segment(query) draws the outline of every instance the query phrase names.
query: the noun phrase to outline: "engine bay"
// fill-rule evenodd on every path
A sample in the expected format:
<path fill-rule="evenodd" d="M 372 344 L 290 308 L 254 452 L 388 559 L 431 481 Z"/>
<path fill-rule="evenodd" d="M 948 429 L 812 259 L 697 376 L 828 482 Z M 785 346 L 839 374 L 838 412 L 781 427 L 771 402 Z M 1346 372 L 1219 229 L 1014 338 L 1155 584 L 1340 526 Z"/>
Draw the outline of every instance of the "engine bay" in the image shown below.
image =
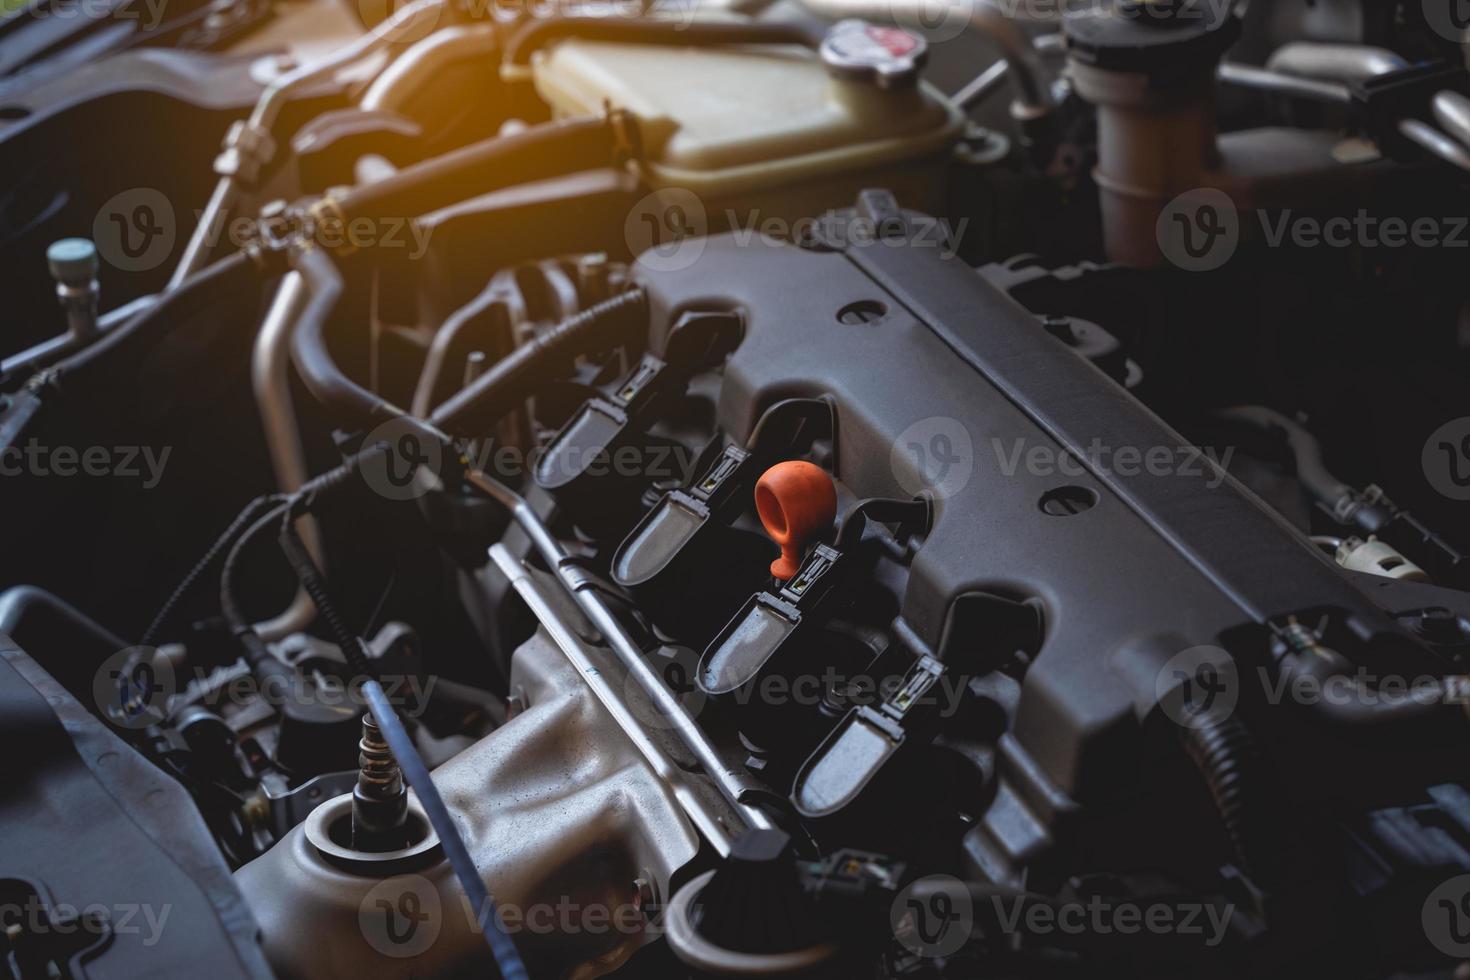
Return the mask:
<path fill-rule="evenodd" d="M 1459 754 L 1470 704 L 1470 13 L 1454 0 L 813 0 L 559 4 L 210 0 L 0 4 L 0 246 L 13 311 L 0 365 L 0 708 L 16 778 L 0 800 L 0 960 L 13 978 L 133 976 L 627 978 L 1465 977 L 1470 974 L 1470 776 Z"/>

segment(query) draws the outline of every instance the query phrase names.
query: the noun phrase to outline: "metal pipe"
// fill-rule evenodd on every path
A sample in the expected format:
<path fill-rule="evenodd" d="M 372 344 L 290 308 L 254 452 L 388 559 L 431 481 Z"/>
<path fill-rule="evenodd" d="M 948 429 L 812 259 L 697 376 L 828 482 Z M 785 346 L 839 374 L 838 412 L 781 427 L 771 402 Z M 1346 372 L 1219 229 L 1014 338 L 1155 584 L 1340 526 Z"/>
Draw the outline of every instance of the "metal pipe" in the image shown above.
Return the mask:
<path fill-rule="evenodd" d="M 1009 16 L 992 0 L 966 0 L 947 9 L 955 10 L 967 19 L 967 29 L 986 36 L 999 47 L 1017 93 L 1012 113 L 1023 118 L 1032 118 L 1047 114 L 1057 107 L 1051 80 L 1036 46 L 1018 21 Z M 934 28 L 934 8 L 931 0 L 798 0 L 804 7 L 819 16 L 833 20 L 852 18 L 896 23 L 921 28 Z"/>
<path fill-rule="evenodd" d="M 291 335 L 307 299 L 306 283 L 299 273 L 292 271 L 283 277 L 257 337 L 252 356 L 252 385 L 274 474 L 279 490 L 288 494 L 300 489 L 309 476 L 296 422 L 289 384 L 290 343 Z M 255 624 L 254 630 L 267 640 L 274 640 L 309 627 L 316 613 L 314 604 L 303 588 L 298 590 L 290 606 L 275 618 Z M 314 517 L 306 516 L 299 521 L 298 527 L 308 551 L 319 566 L 325 566 L 319 526 Z"/>
<path fill-rule="evenodd" d="M 1401 134 L 1445 161 L 1463 170 L 1470 171 L 1470 147 L 1448 136 L 1431 125 L 1415 119 L 1404 119 L 1399 124 L 1399 130 Z"/>
<path fill-rule="evenodd" d="M 4 359 L 0 364 L 0 377 L 7 377 L 24 369 L 35 370 L 83 346 L 84 340 L 69 332 L 51 338 Z M 107 330 L 129 319 L 152 304 L 157 297 L 151 295 L 138 298 L 99 317 L 97 334 L 86 340 L 91 341 L 105 334 Z"/>
<path fill-rule="evenodd" d="M 1376 76 L 1408 67 L 1407 61 L 1390 50 L 1364 45 L 1305 42 L 1294 42 L 1281 46 L 1267 61 L 1266 70 L 1294 76 L 1347 83 L 1366 80 Z"/>
<path fill-rule="evenodd" d="M 361 98 L 360 107 L 366 111 L 406 112 L 412 99 L 423 86 L 432 81 L 449 63 L 463 59 L 489 57 L 498 49 L 499 41 L 494 24 L 455 25 L 437 32 L 412 46 L 375 78 Z M 442 112 L 458 107 L 434 106 Z"/>
<path fill-rule="evenodd" d="M 1436 119 L 1444 130 L 1464 144 L 1470 147 L 1470 100 L 1460 93 L 1446 90 L 1438 93 L 1433 100 L 1433 110 Z"/>
<path fill-rule="evenodd" d="M 64 600 L 52 593 L 32 585 L 16 585 L 0 594 L 0 633 L 14 636 L 31 612 L 41 610 L 51 613 L 104 646 L 110 647 L 114 652 L 126 649 L 132 645 Z"/>
<path fill-rule="evenodd" d="M 322 58 L 282 74 L 264 89 L 245 125 L 248 130 L 267 134 L 292 94 L 304 85 L 342 69 L 390 44 L 400 42 L 407 31 L 422 28 L 419 19 L 431 15 L 437 20 L 447 0 L 414 0 L 355 41 Z M 243 188 L 234 176 L 222 175 L 165 290 L 170 292 L 205 264 L 216 238 L 215 227 L 222 227 L 241 197 Z"/>
<path fill-rule="evenodd" d="M 1345 105 L 1352 103 L 1352 94 L 1348 85 L 1285 74 L 1245 64 L 1226 62 L 1221 64 L 1218 74 L 1220 81 L 1244 87 L 1286 96 Z"/>
<path fill-rule="evenodd" d="M 774 826 L 764 812 L 746 800 L 751 796 L 765 791 L 746 774 L 730 766 L 644 658 L 644 654 L 587 578 L 580 573 L 574 561 L 527 501 L 505 485 L 482 472 L 471 470 L 465 475 L 472 485 L 507 508 L 547 565 L 568 590 L 575 602 L 606 640 L 611 649 L 641 689 L 695 757 L 732 807 L 744 817 L 750 829 L 768 829 Z"/>
<path fill-rule="evenodd" d="M 685 772 L 677 766 L 648 734 L 604 672 L 584 654 L 578 639 L 563 623 L 546 597 L 540 593 L 525 566 L 500 543 L 490 548 L 490 557 L 500 572 L 504 574 L 576 669 L 578 674 L 643 756 L 658 777 L 668 784 L 683 809 L 721 855 L 729 854 L 732 844 L 729 833 L 707 809 L 691 786 Z"/>

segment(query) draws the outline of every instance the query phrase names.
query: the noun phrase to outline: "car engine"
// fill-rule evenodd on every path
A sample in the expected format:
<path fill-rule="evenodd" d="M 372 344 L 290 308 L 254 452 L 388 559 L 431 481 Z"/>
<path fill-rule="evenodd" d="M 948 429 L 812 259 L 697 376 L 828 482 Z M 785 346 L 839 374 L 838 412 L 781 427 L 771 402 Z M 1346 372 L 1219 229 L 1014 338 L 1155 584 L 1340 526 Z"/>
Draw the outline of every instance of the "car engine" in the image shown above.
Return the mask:
<path fill-rule="evenodd" d="M 1470 585 L 1470 5 L 1462 0 L 394 0 L 0 0 L 0 246 L 11 313 L 0 358 L 0 715 L 12 775 L 0 802 L 0 971 L 9 977 L 644 978 L 1470 978 Z"/>

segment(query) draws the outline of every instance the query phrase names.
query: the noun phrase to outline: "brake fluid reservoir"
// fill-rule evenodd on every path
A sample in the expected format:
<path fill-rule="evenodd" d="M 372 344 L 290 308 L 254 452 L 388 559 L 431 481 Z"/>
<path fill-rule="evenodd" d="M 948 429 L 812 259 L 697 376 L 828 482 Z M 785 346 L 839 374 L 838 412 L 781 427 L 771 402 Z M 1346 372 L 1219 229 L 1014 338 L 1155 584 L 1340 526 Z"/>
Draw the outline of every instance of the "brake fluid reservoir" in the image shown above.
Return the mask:
<path fill-rule="evenodd" d="M 937 91 L 917 78 L 918 61 L 910 47 L 924 42 L 912 35 L 858 22 L 843 22 L 830 33 L 821 55 L 800 46 L 670 47 L 567 40 L 539 56 L 533 67 L 535 87 L 557 117 L 597 115 L 609 108 L 626 110 L 638 119 L 643 152 L 640 175 L 652 189 L 692 191 L 703 207 L 711 229 L 775 218 L 789 222 L 849 204 L 858 189 L 879 186 L 894 190 L 903 206 L 934 211 L 942 204 L 944 165 L 963 128 L 963 115 Z"/>

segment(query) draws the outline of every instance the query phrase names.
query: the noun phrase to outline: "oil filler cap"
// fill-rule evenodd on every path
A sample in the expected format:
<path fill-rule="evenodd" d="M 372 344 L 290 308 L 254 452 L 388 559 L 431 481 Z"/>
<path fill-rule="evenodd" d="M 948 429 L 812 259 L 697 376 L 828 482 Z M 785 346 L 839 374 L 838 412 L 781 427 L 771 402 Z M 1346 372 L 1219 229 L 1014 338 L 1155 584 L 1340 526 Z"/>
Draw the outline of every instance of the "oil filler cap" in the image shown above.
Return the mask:
<path fill-rule="evenodd" d="M 835 24 L 827 33 L 820 46 L 820 56 L 830 72 L 838 77 L 869 81 L 884 89 L 897 88 L 914 84 L 927 57 L 928 45 L 922 37 L 897 27 L 881 25 L 850 18 Z"/>

